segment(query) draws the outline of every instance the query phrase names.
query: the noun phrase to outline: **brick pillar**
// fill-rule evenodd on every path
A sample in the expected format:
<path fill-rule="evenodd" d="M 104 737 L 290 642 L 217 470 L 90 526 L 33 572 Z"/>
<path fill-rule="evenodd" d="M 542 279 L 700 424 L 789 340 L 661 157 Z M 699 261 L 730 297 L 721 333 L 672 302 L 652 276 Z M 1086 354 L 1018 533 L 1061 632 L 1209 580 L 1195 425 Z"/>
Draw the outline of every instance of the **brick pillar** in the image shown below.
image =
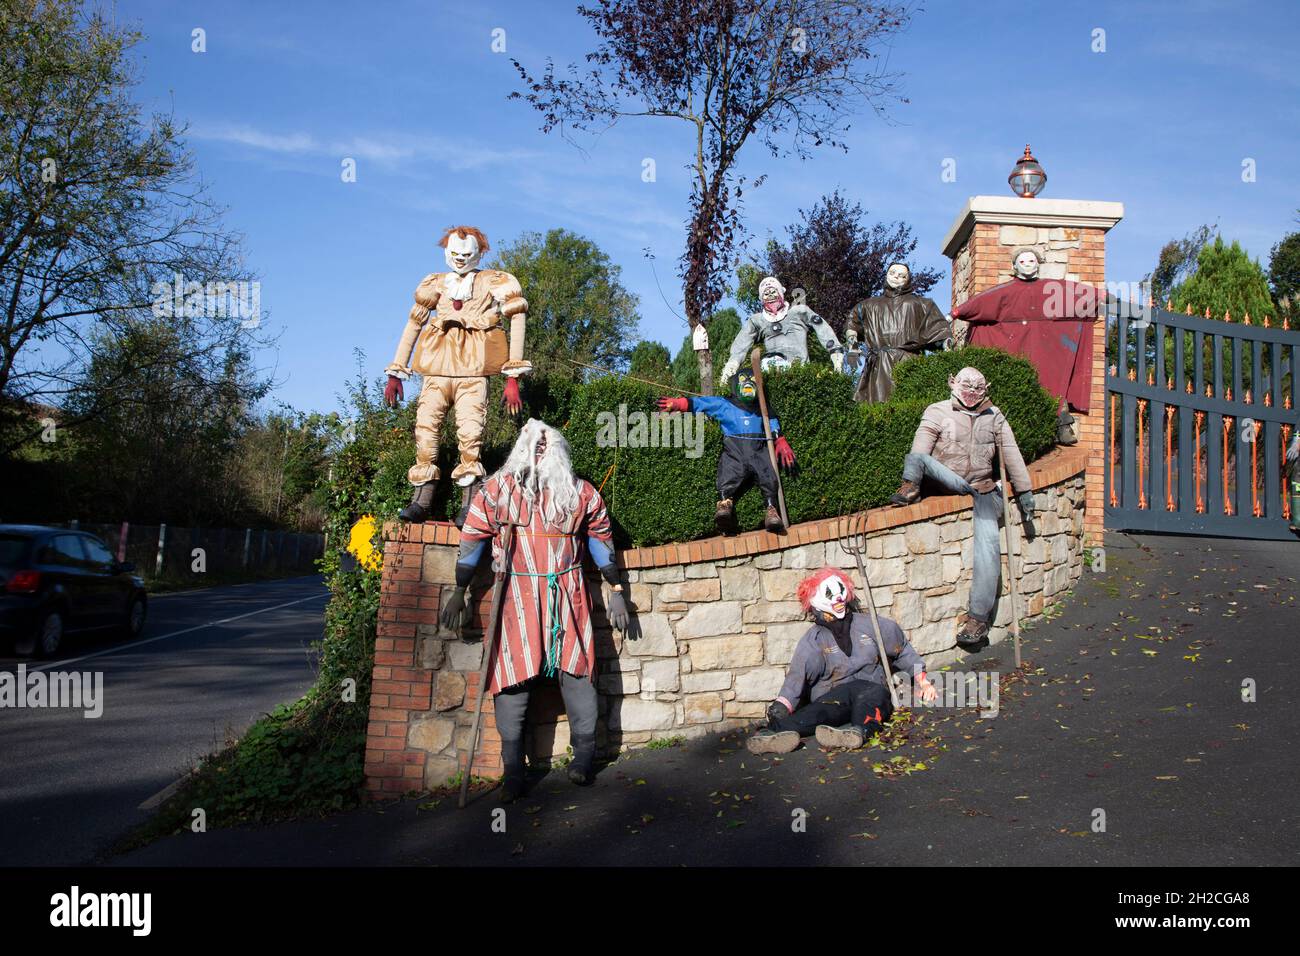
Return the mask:
<path fill-rule="evenodd" d="M 977 293 L 1012 279 L 1012 251 L 1019 246 L 1033 246 L 1045 260 L 1039 274 L 1044 278 L 1091 283 L 1105 289 L 1105 235 L 1124 215 L 1122 203 L 1112 202 L 993 196 L 971 196 L 944 238 L 943 251 L 952 261 L 952 302 L 953 308 Z M 1084 524 L 1087 544 L 1100 544 L 1103 532 L 1105 443 L 1104 424 L 1105 323 L 1099 320 L 1093 326 L 1093 361 L 1088 414 L 1077 414 L 1080 445 L 1090 451 L 1086 478 Z"/>

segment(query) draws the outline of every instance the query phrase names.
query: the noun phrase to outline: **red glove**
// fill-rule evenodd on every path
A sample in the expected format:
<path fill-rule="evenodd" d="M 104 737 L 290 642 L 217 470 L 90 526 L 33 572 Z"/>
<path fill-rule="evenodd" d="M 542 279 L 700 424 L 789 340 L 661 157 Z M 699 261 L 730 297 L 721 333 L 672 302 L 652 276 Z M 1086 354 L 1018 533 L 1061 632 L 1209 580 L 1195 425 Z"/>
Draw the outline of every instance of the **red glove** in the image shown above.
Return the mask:
<path fill-rule="evenodd" d="M 658 406 L 660 410 L 668 412 L 687 412 L 689 409 L 689 399 L 681 397 L 675 398 L 663 397 L 658 400 Z"/>
<path fill-rule="evenodd" d="M 387 381 L 384 393 L 384 399 L 386 404 L 390 407 L 394 407 L 404 399 L 402 382 L 397 376 L 389 375 Z"/>
<path fill-rule="evenodd" d="M 780 436 L 776 439 L 775 446 L 775 452 L 778 462 L 784 468 L 788 469 L 795 464 L 795 454 L 784 436 Z"/>
<path fill-rule="evenodd" d="M 516 414 L 523 408 L 517 377 L 508 377 L 505 384 L 503 400 L 507 410 L 511 415 Z"/>

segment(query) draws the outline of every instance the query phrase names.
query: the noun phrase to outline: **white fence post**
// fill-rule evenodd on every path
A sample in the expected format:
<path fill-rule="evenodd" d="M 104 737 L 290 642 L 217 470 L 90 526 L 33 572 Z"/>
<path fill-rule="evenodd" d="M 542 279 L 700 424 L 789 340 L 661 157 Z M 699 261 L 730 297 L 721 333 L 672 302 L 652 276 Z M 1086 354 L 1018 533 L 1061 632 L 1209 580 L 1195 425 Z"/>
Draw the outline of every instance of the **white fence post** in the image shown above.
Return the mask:
<path fill-rule="evenodd" d="M 164 556 L 167 524 L 162 523 L 159 527 L 155 568 L 155 577 L 161 576 L 164 563 Z"/>

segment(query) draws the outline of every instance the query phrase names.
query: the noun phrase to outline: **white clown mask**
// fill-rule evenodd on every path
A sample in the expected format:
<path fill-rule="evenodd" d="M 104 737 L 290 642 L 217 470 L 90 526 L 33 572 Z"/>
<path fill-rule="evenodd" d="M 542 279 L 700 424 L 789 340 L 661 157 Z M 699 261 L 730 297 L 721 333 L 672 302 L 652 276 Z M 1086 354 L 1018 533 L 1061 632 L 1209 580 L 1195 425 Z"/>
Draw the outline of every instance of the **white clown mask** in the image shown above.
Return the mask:
<path fill-rule="evenodd" d="M 897 291 L 901 291 L 909 285 L 911 277 L 909 268 L 904 263 L 894 263 L 888 267 L 885 280 L 887 288 Z"/>
<path fill-rule="evenodd" d="M 1013 260 L 1013 270 L 1016 277 L 1022 280 L 1032 280 L 1038 277 L 1041 261 L 1035 250 L 1026 248 L 1018 251 Z"/>
<path fill-rule="evenodd" d="M 459 275 L 464 276 L 476 267 L 482 255 L 476 236 L 466 235 L 463 239 L 454 232 L 448 237 L 444 252 L 447 265 Z"/>
<path fill-rule="evenodd" d="M 965 408 L 972 409 L 981 404 L 987 398 L 987 383 L 983 374 L 973 367 L 965 367 L 954 376 L 950 376 L 948 382 L 952 397 Z"/>
<path fill-rule="evenodd" d="M 822 614 L 843 620 L 847 611 L 850 591 L 848 583 L 845 578 L 837 574 L 831 574 L 819 583 L 810 603 L 814 609 Z"/>

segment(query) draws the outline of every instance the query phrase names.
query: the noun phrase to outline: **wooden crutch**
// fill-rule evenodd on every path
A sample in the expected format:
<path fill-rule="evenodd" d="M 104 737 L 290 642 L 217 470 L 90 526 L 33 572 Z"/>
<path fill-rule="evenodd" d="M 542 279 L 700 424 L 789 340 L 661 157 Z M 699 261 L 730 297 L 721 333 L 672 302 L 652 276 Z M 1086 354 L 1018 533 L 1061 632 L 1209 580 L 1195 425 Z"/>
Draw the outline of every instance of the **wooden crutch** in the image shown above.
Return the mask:
<path fill-rule="evenodd" d="M 1002 496 L 1004 505 L 1003 532 L 1007 555 L 1008 573 L 1012 606 L 1011 630 L 1014 638 L 1014 649 L 1015 665 L 1018 670 L 1021 666 L 1021 642 L 1020 638 L 1018 586 L 1017 570 L 1013 562 L 1012 541 L 1010 522 L 1010 508 L 1007 473 L 1000 451 L 998 455 L 1001 480 Z"/>

